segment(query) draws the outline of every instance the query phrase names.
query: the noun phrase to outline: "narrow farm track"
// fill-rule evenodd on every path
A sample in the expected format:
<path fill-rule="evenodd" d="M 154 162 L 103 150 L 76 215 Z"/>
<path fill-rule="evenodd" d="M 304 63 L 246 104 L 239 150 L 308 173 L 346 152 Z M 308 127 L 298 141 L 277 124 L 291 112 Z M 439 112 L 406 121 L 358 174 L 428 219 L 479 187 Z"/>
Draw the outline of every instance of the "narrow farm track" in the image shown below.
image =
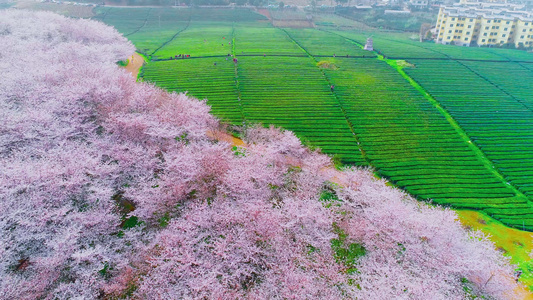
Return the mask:
<path fill-rule="evenodd" d="M 112 9 L 110 8 L 108 9 L 107 9 L 103 15 L 100 20 L 102 22 L 104 22 L 106 17 L 107 17 L 108 12 Z"/>
<path fill-rule="evenodd" d="M 174 40 L 178 35 L 184 31 L 189 27 L 191 23 L 191 19 L 189 18 L 185 27 L 177 31 L 170 39 L 166 41 L 153 51 L 150 55 L 151 56 L 155 55 L 158 51 Z"/>
<path fill-rule="evenodd" d="M 533 63 L 529 62 L 528 63 L 520 62 L 521 66 L 527 69 L 532 72 L 533 72 Z"/>
<path fill-rule="evenodd" d="M 422 60 L 439 61 L 476 62 L 487 62 L 510 63 L 514 63 L 533 64 L 532 62 L 528 61 L 520 61 L 498 60 L 487 60 L 452 58 L 428 58 L 420 57 L 422 58 L 414 57 L 389 57 L 379 54 L 386 59 L 397 60 Z M 334 57 L 340 59 L 361 59 L 372 58 L 375 56 L 343 56 L 321 55 L 311 55 L 315 58 L 330 58 Z M 295 58 L 300 57 L 300 58 L 310 56 L 307 54 L 273 54 L 271 53 L 266 56 L 277 57 L 285 57 L 289 58 L 293 57 Z M 211 55 L 209 56 L 192 56 L 186 59 L 218 58 L 222 58 L 226 55 Z M 261 57 L 265 55 L 261 54 L 239 54 L 239 56 L 246 57 Z M 170 61 L 174 59 L 158 59 L 152 59 L 152 61 Z M 353 42 L 358 44 L 358 42 Z"/>
<path fill-rule="evenodd" d="M 148 11 L 145 19 L 143 24 L 138 28 L 132 32 L 129 33 L 124 35 L 126 37 L 127 37 L 134 34 L 138 32 L 144 27 L 145 27 L 148 22 L 149 16 L 152 10 L 153 9 L 148 9 Z"/>
<path fill-rule="evenodd" d="M 130 72 L 132 76 L 135 80 L 137 80 L 139 72 L 144 63 L 145 62 L 143 57 L 137 53 L 134 53 L 133 55 L 129 57 L 128 65 L 125 67 L 126 71 Z"/>
<path fill-rule="evenodd" d="M 533 73 L 533 63 L 529 63 L 529 67 L 526 65 L 524 65 L 528 63 L 519 62 L 521 63 L 518 63 L 522 68 L 528 71 Z"/>
<path fill-rule="evenodd" d="M 243 125 L 244 124 L 246 124 L 246 119 L 244 113 L 241 97 L 241 92 L 239 86 L 239 78 L 238 63 L 234 63 L 235 77 L 235 85 L 237 93 L 237 98 L 239 109 L 241 116 Z M 231 54 L 233 58 L 236 58 L 235 47 L 236 42 L 235 35 L 235 25 L 233 22 L 232 28 L 231 39 L 232 41 Z"/>
<path fill-rule="evenodd" d="M 286 54 L 269 54 L 266 56 L 273 57 L 284 57 L 291 58 L 289 57 L 298 58 L 308 57 L 308 55 L 304 54 L 300 55 L 292 54 L 294 55 Z M 225 55 L 206 55 L 202 56 L 192 56 L 185 59 L 196 59 L 215 58 L 224 58 L 227 56 Z M 243 57 L 263 57 L 266 55 L 262 54 L 238 54 L 238 56 Z M 153 59 L 150 61 L 171 61 L 176 59 L 170 59 L 166 58 L 164 59 L 156 58 L 158 59 Z M 234 49 L 232 50 L 235 57 L 236 54 Z"/>

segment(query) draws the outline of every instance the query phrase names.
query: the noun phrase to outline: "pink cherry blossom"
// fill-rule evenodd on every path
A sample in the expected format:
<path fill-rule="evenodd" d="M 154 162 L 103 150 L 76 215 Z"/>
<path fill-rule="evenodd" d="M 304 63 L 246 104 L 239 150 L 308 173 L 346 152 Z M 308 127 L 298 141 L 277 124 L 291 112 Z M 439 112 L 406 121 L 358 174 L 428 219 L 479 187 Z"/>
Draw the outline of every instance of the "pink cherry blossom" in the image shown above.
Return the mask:
<path fill-rule="evenodd" d="M 453 211 L 417 202 L 402 191 L 388 187 L 367 170 L 347 169 L 341 173 L 347 184 L 343 187 L 330 182 L 332 168 L 330 157 L 305 148 L 293 133 L 272 127 L 253 126 L 245 130 L 246 148 L 237 148 L 209 137 L 207 133 L 222 128 L 205 103 L 182 94 L 168 93 L 149 84 L 137 83 L 114 63 L 133 53 L 134 47 L 114 29 L 94 21 L 69 19 L 51 13 L 8 10 L 0 13 L 0 172 L 0 299 L 88 299 L 120 297 L 138 299 L 237 299 L 461 299 L 468 293 L 499 298 L 509 297 L 515 287 L 512 277 L 513 267 L 481 233 L 463 230 Z M 363 251 L 357 257 L 348 259 L 339 253 L 351 246 Z"/>

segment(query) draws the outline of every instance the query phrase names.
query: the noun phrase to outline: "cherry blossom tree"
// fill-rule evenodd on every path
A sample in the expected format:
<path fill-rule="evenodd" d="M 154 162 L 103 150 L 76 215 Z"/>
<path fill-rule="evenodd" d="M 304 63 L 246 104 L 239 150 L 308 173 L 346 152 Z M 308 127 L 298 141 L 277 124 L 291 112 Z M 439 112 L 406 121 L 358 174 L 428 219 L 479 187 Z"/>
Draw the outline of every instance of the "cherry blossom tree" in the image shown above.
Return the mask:
<path fill-rule="evenodd" d="M 235 147 L 209 137 L 207 133 L 222 128 L 205 103 L 182 94 L 168 93 L 149 84 L 137 83 L 114 63 L 133 53 L 134 47 L 113 29 L 95 21 L 70 19 L 53 14 L 9 10 L 0 12 L 0 116 L 0 299 L 140 298 L 155 299 L 197 298 L 378 299 L 459 299 L 479 295 L 497 298 L 509 297 L 516 286 L 512 277 L 513 268 L 482 234 L 463 230 L 453 211 L 417 202 L 403 192 L 387 186 L 366 170 L 350 169 L 334 171 L 329 157 L 304 147 L 293 133 L 272 127 L 253 126 L 245 130 L 246 147 Z M 346 185 L 332 184 L 332 177 L 342 175 Z"/>

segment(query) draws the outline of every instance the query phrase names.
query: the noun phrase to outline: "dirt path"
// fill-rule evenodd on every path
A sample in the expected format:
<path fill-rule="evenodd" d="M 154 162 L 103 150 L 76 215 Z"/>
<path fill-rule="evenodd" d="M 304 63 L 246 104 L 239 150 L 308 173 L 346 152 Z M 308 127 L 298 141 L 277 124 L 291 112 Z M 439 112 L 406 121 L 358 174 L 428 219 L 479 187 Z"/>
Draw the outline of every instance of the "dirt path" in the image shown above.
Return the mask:
<path fill-rule="evenodd" d="M 129 61 L 127 66 L 125 67 L 126 71 L 130 72 L 135 80 L 137 80 L 138 74 L 140 69 L 144 63 L 144 58 L 135 52 L 133 55 L 129 57 Z"/>
<path fill-rule="evenodd" d="M 517 295 L 518 299 L 528 300 L 532 300 L 533 299 L 533 295 L 526 287 L 520 286 L 516 288 L 515 291 Z M 512 280 L 511 278 L 510 280 Z"/>
<path fill-rule="evenodd" d="M 215 139 L 219 141 L 223 141 L 228 143 L 232 146 L 246 147 L 246 145 L 244 141 L 229 134 L 221 131 L 212 131 L 210 130 L 205 134 L 209 137 Z"/>

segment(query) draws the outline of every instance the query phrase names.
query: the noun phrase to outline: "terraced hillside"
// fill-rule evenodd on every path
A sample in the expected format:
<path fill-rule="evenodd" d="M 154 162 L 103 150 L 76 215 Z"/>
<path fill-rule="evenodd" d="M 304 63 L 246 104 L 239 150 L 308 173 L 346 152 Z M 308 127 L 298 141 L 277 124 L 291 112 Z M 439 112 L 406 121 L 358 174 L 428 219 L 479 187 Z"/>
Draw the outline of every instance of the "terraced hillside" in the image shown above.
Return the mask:
<path fill-rule="evenodd" d="M 354 42 L 340 36 L 323 31 L 312 29 L 286 29 L 286 32 L 313 56 L 333 56 L 366 57 L 375 57 L 374 53 L 362 49 L 354 44 Z"/>
<path fill-rule="evenodd" d="M 346 163 L 366 165 L 349 125 L 348 121 L 344 115 L 340 105 L 331 90 L 323 75 L 310 58 L 276 57 L 245 57 L 240 59 L 238 68 L 239 76 L 239 86 L 243 108 L 244 117 L 248 120 L 265 124 L 274 124 L 293 131 L 328 153 L 337 154 Z"/>
<path fill-rule="evenodd" d="M 275 28 L 270 25 L 263 16 L 247 10 L 140 9 L 128 20 L 121 20 L 125 12 L 118 9 L 103 9 L 97 17 L 113 25 L 128 36 L 150 60 L 144 68 L 142 78 L 172 91 L 185 92 L 208 101 L 216 115 L 231 123 L 238 124 L 258 122 L 280 126 L 292 130 L 302 139 L 341 159 L 343 163 L 374 167 L 378 173 L 417 197 L 458 208 L 470 208 L 483 211 L 511 226 L 522 229 L 533 230 L 533 106 L 533 94 L 530 87 L 533 77 L 533 54 L 509 49 L 465 48 L 412 41 L 399 34 L 373 33 L 375 52 L 364 51 L 360 48 L 370 34 L 359 31 Z M 156 36 L 150 33 L 158 29 L 163 33 Z"/>
<path fill-rule="evenodd" d="M 235 35 L 236 40 L 235 43 L 235 55 L 275 55 L 296 56 L 300 56 L 304 55 L 299 47 L 291 41 L 283 31 L 277 28 L 268 28 L 244 26 L 240 25 L 236 30 Z"/>
<path fill-rule="evenodd" d="M 408 191 L 423 198 L 430 198 L 440 203 L 452 203 L 458 207 L 473 207 L 473 199 L 482 198 L 485 204 L 488 200 L 513 197 L 514 193 L 502 181 L 497 179 L 484 165 L 441 113 L 393 69 L 384 62 L 377 60 L 356 60 L 340 59 L 336 61 L 339 71 L 326 71 L 327 76 L 336 86 L 336 93 L 347 113 L 347 117 L 353 125 L 368 159 L 372 166 L 376 167 L 379 173 L 390 178 Z"/>
<path fill-rule="evenodd" d="M 423 86 L 453 117 L 465 131 L 471 139 L 491 161 L 498 172 L 504 176 L 505 180 L 530 198 L 533 196 L 533 112 L 531 108 L 532 95 L 525 86 L 533 73 L 514 63 L 494 63 L 443 61 L 415 61 L 417 68 L 406 71 Z M 531 223 L 530 217 L 521 215 L 526 212 L 524 205 L 510 207 L 504 211 L 499 207 L 497 212 L 492 210 L 501 219 L 510 224 L 520 225 L 525 223 Z M 507 76 L 511 74 L 521 75 L 510 82 L 501 76 Z M 452 76 L 450 69 L 459 72 L 462 76 Z"/>
<path fill-rule="evenodd" d="M 233 28 L 232 24 L 224 23 L 195 24 L 194 21 L 188 28 L 179 34 L 179 38 L 171 40 L 166 44 L 155 52 L 153 53 L 153 57 L 157 59 L 167 59 L 182 54 L 197 56 L 223 56 L 231 53 L 232 45 L 231 46 Z"/>
<path fill-rule="evenodd" d="M 214 112 L 221 118 L 235 124 L 241 124 L 243 120 L 242 113 L 242 109 L 238 100 L 238 92 L 235 82 L 235 67 L 230 58 L 227 62 L 224 58 L 206 58 L 204 59 L 184 59 L 168 61 L 161 61 L 150 63 L 144 67 L 144 78 L 170 91 L 174 91 L 181 92 L 186 91 L 199 99 L 207 99 Z"/>

